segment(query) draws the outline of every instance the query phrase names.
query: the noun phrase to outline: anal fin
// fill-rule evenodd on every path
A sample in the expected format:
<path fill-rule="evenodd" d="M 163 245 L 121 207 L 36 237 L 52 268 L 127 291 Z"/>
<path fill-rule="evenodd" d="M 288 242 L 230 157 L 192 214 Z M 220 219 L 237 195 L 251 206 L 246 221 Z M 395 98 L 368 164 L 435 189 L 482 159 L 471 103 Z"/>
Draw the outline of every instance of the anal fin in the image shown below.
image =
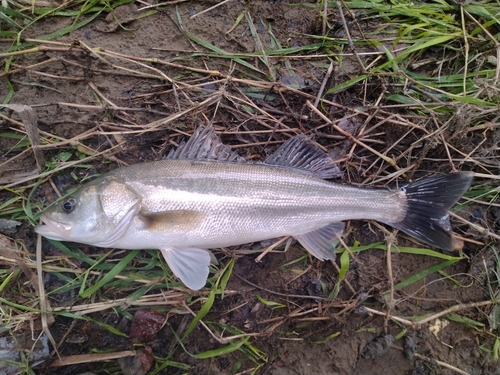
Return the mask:
<path fill-rule="evenodd" d="M 335 248 L 338 243 L 338 239 L 342 234 L 345 226 L 343 222 L 336 222 L 304 234 L 294 236 L 307 251 L 320 260 L 335 260 Z"/>
<path fill-rule="evenodd" d="M 211 262 L 211 256 L 208 250 L 193 248 L 178 249 L 174 248 L 165 248 L 160 250 L 165 260 L 172 271 L 187 287 L 193 290 L 199 290 L 205 286 L 209 273 L 209 266 Z"/>

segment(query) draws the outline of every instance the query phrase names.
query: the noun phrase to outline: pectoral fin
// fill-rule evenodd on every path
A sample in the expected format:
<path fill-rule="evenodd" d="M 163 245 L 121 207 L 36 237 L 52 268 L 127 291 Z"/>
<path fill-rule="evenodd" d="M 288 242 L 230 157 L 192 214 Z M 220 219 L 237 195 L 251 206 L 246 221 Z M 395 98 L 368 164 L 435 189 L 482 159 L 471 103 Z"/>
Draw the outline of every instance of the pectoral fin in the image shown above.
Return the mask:
<path fill-rule="evenodd" d="M 150 231 L 158 231 L 162 232 L 167 231 L 175 231 L 186 232 L 194 229 L 200 225 L 206 216 L 198 211 L 184 210 L 170 210 L 172 211 L 154 212 L 139 212 L 138 217 L 143 224 L 143 229 Z"/>
<path fill-rule="evenodd" d="M 177 249 L 173 248 L 160 249 L 165 260 L 172 271 L 187 287 L 193 290 L 199 290 L 206 284 L 209 273 L 209 266 L 211 262 L 211 258 L 210 253 L 206 250 L 194 248 Z"/>
<path fill-rule="evenodd" d="M 320 260 L 327 260 L 325 259 L 334 260 L 335 258 L 335 248 L 338 243 L 338 238 L 342 235 L 344 228 L 344 222 L 335 222 L 326 226 L 304 234 L 294 236 L 306 250 Z"/>

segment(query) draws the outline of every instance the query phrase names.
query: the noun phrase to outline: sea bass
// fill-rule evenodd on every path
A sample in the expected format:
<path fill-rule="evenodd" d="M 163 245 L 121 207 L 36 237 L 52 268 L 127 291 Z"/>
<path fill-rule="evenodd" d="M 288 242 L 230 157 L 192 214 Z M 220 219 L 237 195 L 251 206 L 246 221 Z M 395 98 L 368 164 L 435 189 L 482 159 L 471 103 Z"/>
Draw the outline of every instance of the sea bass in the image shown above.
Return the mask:
<path fill-rule="evenodd" d="M 305 135 L 295 136 L 286 142 L 262 163 L 248 163 L 222 143 L 212 127 L 199 127 L 189 140 L 163 160 L 121 167 L 101 176 L 79 188 L 76 192 L 49 208 L 41 215 L 42 225 L 37 225 L 34 231 L 50 239 L 78 242 L 100 247 L 112 247 L 124 249 L 159 249 L 174 274 L 189 288 L 197 290 L 206 285 L 212 255 L 207 249 L 237 245 L 284 236 L 293 236 L 308 251 L 320 260 L 335 260 L 335 246 L 343 232 L 345 220 L 375 220 L 399 229 L 426 244 L 446 250 L 453 250 L 454 243 L 448 211 L 469 188 L 474 173 L 452 173 L 428 178 L 404 185 L 396 189 L 371 189 L 329 182 L 325 180 L 338 174 L 338 168 L 330 157 Z"/>

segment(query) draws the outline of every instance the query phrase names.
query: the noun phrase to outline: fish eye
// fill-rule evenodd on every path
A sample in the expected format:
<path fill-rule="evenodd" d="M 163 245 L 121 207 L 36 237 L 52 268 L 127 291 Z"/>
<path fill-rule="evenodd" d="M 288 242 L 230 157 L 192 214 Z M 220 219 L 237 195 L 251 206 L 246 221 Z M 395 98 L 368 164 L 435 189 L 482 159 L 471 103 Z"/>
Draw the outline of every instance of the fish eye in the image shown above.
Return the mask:
<path fill-rule="evenodd" d="M 70 197 L 61 203 L 61 206 L 63 210 L 65 213 L 69 213 L 73 211 L 75 206 L 76 206 L 76 200 L 72 197 Z"/>

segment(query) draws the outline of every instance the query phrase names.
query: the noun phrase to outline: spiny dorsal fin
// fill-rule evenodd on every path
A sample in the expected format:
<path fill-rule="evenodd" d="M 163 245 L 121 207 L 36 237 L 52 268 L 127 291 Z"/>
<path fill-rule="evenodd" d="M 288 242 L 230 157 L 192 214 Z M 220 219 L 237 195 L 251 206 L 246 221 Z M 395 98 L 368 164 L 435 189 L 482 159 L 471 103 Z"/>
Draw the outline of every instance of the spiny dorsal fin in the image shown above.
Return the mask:
<path fill-rule="evenodd" d="M 219 136 L 217 136 L 213 127 L 210 125 L 206 127 L 199 126 L 187 142 L 183 141 L 177 149 L 172 151 L 167 155 L 167 159 L 177 159 L 200 160 L 239 162 L 246 162 L 244 158 L 240 156 L 221 141 Z"/>
<path fill-rule="evenodd" d="M 333 163 L 333 159 L 305 135 L 298 135 L 288 140 L 274 153 L 265 160 L 265 164 L 282 166 L 287 167 L 294 168 L 310 172 L 316 176 L 325 179 L 341 177 L 342 175 L 337 165 Z"/>

